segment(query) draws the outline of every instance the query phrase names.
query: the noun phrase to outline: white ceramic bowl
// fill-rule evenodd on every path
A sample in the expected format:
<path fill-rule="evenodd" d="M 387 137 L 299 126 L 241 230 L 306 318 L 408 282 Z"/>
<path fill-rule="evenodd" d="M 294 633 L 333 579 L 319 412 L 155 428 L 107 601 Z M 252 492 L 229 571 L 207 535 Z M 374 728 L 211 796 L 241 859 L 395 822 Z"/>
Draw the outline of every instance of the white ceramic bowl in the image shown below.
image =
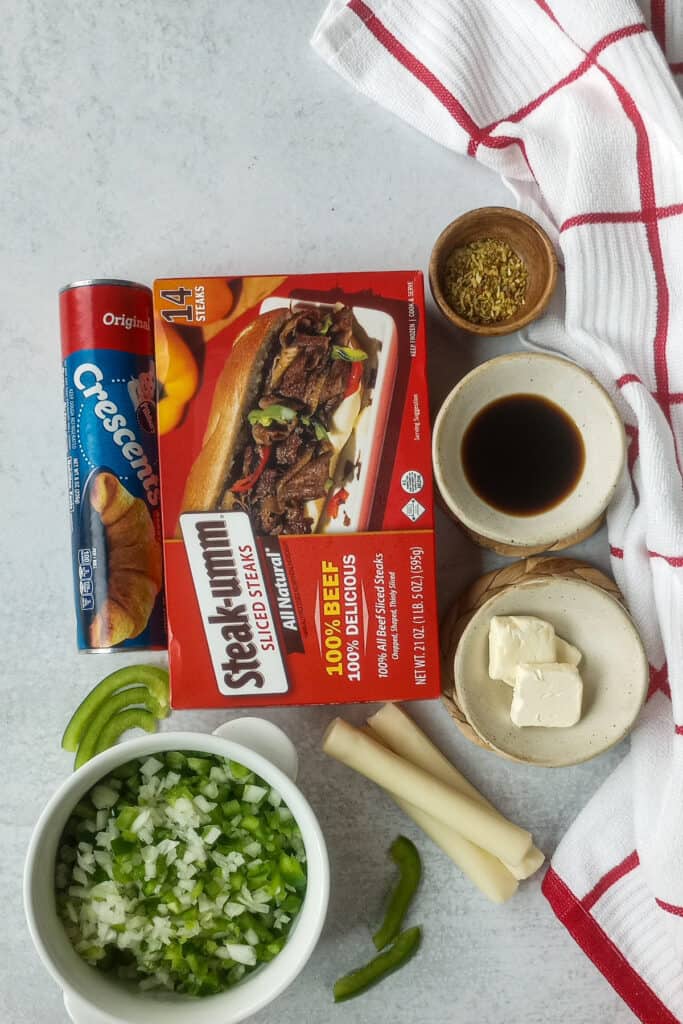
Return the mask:
<path fill-rule="evenodd" d="M 97 756 L 68 778 L 59 788 L 42 813 L 31 838 L 24 873 L 24 904 L 31 937 L 44 964 L 63 990 L 67 1009 L 76 1024 L 236 1024 L 274 1000 L 297 976 L 314 950 L 325 920 L 329 893 L 329 863 L 323 835 L 312 809 L 292 779 L 262 754 L 222 736 L 188 732 L 175 732 L 129 740 Z M 300 827 L 306 851 L 308 879 L 304 902 L 284 948 L 273 961 L 257 969 L 234 988 L 214 996 L 194 1000 L 171 993 L 140 992 L 86 964 L 71 946 L 55 910 L 54 869 L 57 844 L 75 803 L 103 776 L 127 761 L 168 750 L 194 750 L 229 758 L 247 766 L 279 791 Z M 272 723 L 261 722 L 260 736 L 266 732 L 276 739 L 280 733 L 280 753 L 289 741 Z M 245 723 L 241 733 L 250 742 L 245 726 L 256 719 L 237 719 L 227 724 L 239 734 L 239 723 Z M 296 757 L 273 754 L 280 763 L 296 765 Z"/>
<path fill-rule="evenodd" d="M 625 457 L 625 438 L 623 425 L 609 396 L 593 377 L 575 364 L 558 357 L 528 351 L 494 358 L 477 367 L 462 379 L 446 398 L 436 418 L 433 433 L 433 467 L 440 494 L 453 516 L 469 530 L 476 540 L 505 554 L 530 554 L 547 550 L 559 550 L 586 537 L 597 527 L 618 483 Z M 573 420 L 581 434 L 585 450 L 584 468 L 573 490 L 554 507 L 535 515 L 510 515 L 492 507 L 479 497 L 467 481 L 461 455 L 463 437 L 469 425 L 480 410 L 496 400 L 514 394 L 540 395 L 561 407 Z"/>

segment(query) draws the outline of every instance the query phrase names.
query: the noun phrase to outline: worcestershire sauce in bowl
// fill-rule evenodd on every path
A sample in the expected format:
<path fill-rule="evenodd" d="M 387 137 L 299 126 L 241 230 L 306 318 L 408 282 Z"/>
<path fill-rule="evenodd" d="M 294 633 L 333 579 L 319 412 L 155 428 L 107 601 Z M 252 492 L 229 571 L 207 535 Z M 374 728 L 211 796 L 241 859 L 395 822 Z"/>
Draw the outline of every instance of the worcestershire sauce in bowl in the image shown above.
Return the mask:
<path fill-rule="evenodd" d="M 509 515 L 532 516 L 551 510 L 570 494 L 580 479 L 585 464 L 585 451 L 582 437 L 574 421 L 555 403 L 537 394 L 512 394 L 501 398 L 482 408 L 467 427 L 462 441 L 461 456 L 466 479 L 479 498 L 495 509 Z"/>

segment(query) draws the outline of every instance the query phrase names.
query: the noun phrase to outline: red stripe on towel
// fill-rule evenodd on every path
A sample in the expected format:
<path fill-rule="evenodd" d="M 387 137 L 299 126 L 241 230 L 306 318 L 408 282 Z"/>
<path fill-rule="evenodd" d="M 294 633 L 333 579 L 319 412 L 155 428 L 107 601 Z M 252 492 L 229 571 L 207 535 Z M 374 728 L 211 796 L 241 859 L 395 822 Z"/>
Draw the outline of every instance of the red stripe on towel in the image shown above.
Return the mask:
<path fill-rule="evenodd" d="M 671 566 L 676 568 L 683 567 L 683 556 L 670 556 L 648 549 L 648 554 L 651 559 L 661 559 L 668 563 Z"/>
<path fill-rule="evenodd" d="M 668 903 L 656 897 L 655 901 L 660 908 L 668 913 L 673 915 L 683 917 L 683 907 Z M 678 732 L 678 726 L 676 730 Z"/>
<path fill-rule="evenodd" d="M 683 202 L 661 207 L 654 207 L 644 210 L 601 212 L 578 214 L 569 218 L 560 226 L 561 233 L 571 228 L 587 224 L 591 225 L 605 223 L 644 223 L 656 220 L 660 220 L 679 215 L 683 213 Z"/>
<path fill-rule="evenodd" d="M 589 957 L 625 1002 L 644 1024 L 681 1024 L 624 956 L 614 943 L 556 872 L 551 868 L 547 872 L 541 889 L 557 917 L 567 929 L 579 946 Z"/>
<path fill-rule="evenodd" d="M 585 895 L 581 901 L 581 905 L 588 912 L 602 896 L 619 880 L 636 868 L 639 864 L 639 859 L 637 851 L 633 851 L 619 864 L 606 873 L 596 884 L 590 892 Z"/>
<path fill-rule="evenodd" d="M 666 53 L 666 33 L 665 0 L 651 0 L 650 7 L 651 30 L 663 52 Z"/>

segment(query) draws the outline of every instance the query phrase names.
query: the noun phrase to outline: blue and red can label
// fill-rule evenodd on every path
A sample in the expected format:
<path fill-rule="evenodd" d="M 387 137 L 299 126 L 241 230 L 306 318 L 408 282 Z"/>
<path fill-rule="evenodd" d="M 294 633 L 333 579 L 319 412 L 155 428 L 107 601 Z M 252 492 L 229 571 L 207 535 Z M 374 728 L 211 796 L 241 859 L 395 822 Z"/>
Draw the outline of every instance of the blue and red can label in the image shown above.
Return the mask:
<path fill-rule="evenodd" d="M 67 442 L 67 467 L 78 644 L 80 650 L 161 649 L 166 647 L 156 415 L 156 383 L 153 352 L 152 297 L 149 288 L 127 282 L 99 281 L 70 285 L 59 294 Z"/>

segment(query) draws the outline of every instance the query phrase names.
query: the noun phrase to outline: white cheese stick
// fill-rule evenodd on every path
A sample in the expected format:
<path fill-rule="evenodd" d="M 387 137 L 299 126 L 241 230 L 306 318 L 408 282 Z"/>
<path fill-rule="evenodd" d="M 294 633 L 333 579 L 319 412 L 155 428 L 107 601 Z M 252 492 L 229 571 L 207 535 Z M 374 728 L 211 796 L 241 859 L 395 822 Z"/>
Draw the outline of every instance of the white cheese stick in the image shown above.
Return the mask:
<path fill-rule="evenodd" d="M 413 805 L 397 797 L 392 797 L 399 808 L 419 826 L 422 830 L 453 862 L 473 884 L 491 901 L 498 904 L 504 903 L 514 895 L 518 887 L 518 882 L 500 860 L 463 838 L 459 833 L 443 824 Z M 367 734 L 372 735 L 372 729 L 368 729 Z"/>
<path fill-rule="evenodd" d="M 394 796 L 420 807 L 423 811 L 495 856 L 512 864 L 519 864 L 533 846 L 530 833 L 495 814 L 488 808 L 400 757 L 342 719 L 336 718 L 329 726 L 323 739 L 322 747 L 325 752 L 375 782 Z"/>
<path fill-rule="evenodd" d="M 527 879 L 537 872 L 541 867 L 545 860 L 545 856 L 542 851 L 533 845 L 529 851 L 518 865 L 506 865 L 517 880 L 521 881 Z"/>
<path fill-rule="evenodd" d="M 504 903 L 514 895 L 518 887 L 518 882 L 498 858 L 463 838 L 459 833 L 445 825 L 418 808 L 394 796 L 395 802 L 462 871 L 469 880 L 489 899 L 496 904 Z"/>
<path fill-rule="evenodd" d="M 505 820 L 498 810 L 467 780 L 426 735 L 408 714 L 395 704 L 386 704 L 367 720 L 371 728 L 390 749 L 413 764 L 423 769 L 453 788 L 477 801 Z M 541 851 L 534 846 L 518 865 L 505 865 L 518 880 L 526 879 L 536 872 L 546 859 Z"/>

